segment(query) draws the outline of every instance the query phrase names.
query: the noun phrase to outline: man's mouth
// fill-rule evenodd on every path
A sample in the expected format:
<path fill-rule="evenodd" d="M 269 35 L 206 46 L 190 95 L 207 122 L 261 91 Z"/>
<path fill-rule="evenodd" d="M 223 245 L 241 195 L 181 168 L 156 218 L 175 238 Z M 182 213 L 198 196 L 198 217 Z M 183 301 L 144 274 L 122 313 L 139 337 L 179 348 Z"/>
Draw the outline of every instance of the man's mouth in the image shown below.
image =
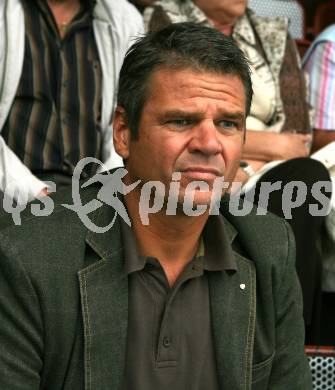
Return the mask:
<path fill-rule="evenodd" d="M 181 170 L 181 174 L 193 180 L 197 180 L 210 181 L 219 177 L 223 176 L 223 174 L 217 168 L 204 166 L 192 166 Z"/>

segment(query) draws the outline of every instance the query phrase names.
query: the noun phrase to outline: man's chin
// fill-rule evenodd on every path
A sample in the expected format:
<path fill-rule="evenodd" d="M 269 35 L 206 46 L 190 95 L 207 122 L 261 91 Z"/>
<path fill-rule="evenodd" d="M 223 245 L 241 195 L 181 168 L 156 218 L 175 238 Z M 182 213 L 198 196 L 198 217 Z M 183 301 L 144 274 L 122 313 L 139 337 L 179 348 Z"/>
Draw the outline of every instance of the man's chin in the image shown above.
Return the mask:
<path fill-rule="evenodd" d="M 195 216 L 204 214 L 210 210 L 212 199 L 212 192 L 203 192 L 197 191 L 190 196 L 186 193 L 182 198 L 182 199 L 179 203 L 178 209 L 183 212 L 183 214 L 191 216 Z"/>

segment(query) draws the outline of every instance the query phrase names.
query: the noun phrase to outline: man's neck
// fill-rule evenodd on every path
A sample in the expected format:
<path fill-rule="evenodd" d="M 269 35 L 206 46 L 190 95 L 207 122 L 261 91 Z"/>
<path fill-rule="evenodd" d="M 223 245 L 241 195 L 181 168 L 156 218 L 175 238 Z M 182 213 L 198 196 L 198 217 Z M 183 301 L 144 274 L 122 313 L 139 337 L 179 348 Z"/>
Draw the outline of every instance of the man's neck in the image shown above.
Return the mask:
<path fill-rule="evenodd" d="M 211 20 L 213 26 L 225 35 L 229 36 L 233 34 L 234 26 L 233 24 L 223 24 L 216 20 L 212 19 Z"/>
<path fill-rule="evenodd" d="M 81 6 L 81 0 L 47 0 L 48 5 L 54 17 L 59 30 L 60 35 L 63 37 L 68 26 L 76 15 L 77 15 L 80 10 Z"/>
<path fill-rule="evenodd" d="M 132 224 L 132 229 L 135 235 L 138 249 L 140 254 L 157 258 L 164 270 L 171 287 L 187 265 L 197 252 L 202 231 L 208 218 L 208 213 L 197 217 L 190 217 L 182 213 L 175 215 L 166 215 L 164 209 L 157 213 L 149 215 L 149 225 L 143 225 L 139 212 L 139 198 L 136 191 L 133 191 L 125 196 L 125 201 Z"/>

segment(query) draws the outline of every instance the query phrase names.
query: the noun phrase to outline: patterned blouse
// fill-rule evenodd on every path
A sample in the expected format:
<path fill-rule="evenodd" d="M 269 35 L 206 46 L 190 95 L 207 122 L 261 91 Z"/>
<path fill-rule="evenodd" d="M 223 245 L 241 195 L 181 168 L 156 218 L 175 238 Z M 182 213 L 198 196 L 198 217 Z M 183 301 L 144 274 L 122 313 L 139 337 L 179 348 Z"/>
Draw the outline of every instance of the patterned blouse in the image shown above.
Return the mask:
<path fill-rule="evenodd" d="M 252 77 L 254 93 L 250 116 L 247 120 L 247 130 L 262 130 L 276 132 L 288 131 L 293 132 L 310 132 L 310 110 L 307 101 L 305 75 L 301 68 L 299 55 L 294 42 L 288 34 L 288 20 L 281 18 L 272 18 L 256 16 L 249 8 L 246 13 L 238 19 L 234 27 L 232 36 L 251 63 Z M 186 22 L 186 21 L 201 23 L 207 26 L 213 27 L 213 23 L 206 16 L 191 0 L 159 0 L 145 10 L 144 19 L 147 30 L 157 30 L 171 23 Z"/>

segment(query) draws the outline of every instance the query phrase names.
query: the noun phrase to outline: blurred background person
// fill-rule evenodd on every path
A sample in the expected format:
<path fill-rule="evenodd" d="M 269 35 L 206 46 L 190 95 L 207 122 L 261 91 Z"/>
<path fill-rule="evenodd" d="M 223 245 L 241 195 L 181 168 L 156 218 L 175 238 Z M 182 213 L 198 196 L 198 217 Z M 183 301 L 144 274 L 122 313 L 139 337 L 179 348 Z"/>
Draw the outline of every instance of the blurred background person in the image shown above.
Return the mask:
<path fill-rule="evenodd" d="M 304 57 L 303 64 L 305 71 L 309 74 L 310 80 L 310 103 L 315 111 L 314 133 L 313 142 L 313 149 L 317 150 L 329 143 L 335 141 L 335 24 L 330 26 L 319 35 L 315 40 Z"/>
<path fill-rule="evenodd" d="M 310 79 L 310 102 L 315 110 L 313 149 L 318 150 L 330 143 L 335 141 L 335 24 L 325 29 L 313 42 L 310 48 L 304 57 L 303 62 L 304 69 L 308 72 Z M 323 279 L 322 332 L 322 343 L 335 345 L 335 334 L 334 330 L 335 318 L 335 206 L 335 197 L 333 193 L 332 202 L 332 207 L 326 221 L 326 228 L 322 237 L 323 263 L 324 268 Z M 333 185 L 335 184 L 335 156 L 333 148 L 325 153 L 324 157 L 330 165 L 329 168 Z"/>
<path fill-rule="evenodd" d="M 52 180 L 59 186 L 70 183 L 74 167 L 81 158 L 91 156 L 102 160 L 108 169 L 122 164 L 121 158 L 115 153 L 112 140 L 111 118 L 115 103 L 119 71 L 125 54 L 134 37 L 143 32 L 143 22 L 141 16 L 133 6 L 125 0 L 114 1 L 98 0 L 5 0 L 0 2 L 0 72 L 2 76 L 0 82 L 0 191 L 24 192 L 29 194 L 29 199 L 47 193 L 47 186 L 43 180 Z M 86 167 L 84 175 L 91 175 L 97 167 Z"/>

